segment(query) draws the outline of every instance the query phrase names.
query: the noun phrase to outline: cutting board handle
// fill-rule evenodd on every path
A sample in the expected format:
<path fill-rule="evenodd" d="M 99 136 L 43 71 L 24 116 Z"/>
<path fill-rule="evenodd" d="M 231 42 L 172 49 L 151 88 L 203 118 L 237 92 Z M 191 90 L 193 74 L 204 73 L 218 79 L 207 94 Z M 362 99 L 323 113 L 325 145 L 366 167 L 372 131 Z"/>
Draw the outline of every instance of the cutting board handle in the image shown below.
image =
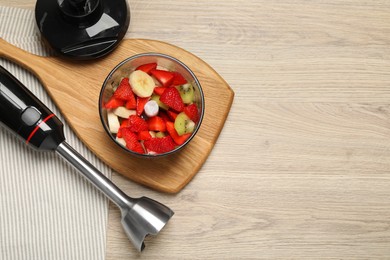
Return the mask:
<path fill-rule="evenodd" d="M 4 58 L 17 64 L 30 71 L 35 73 L 35 68 L 45 59 L 41 56 L 36 55 L 25 51 L 11 44 L 4 40 L 5 39 L 0 38 L 0 58 Z"/>
<path fill-rule="evenodd" d="M 159 41 L 143 39 L 124 39 L 113 52 L 103 58 L 84 62 L 74 62 L 56 57 L 46 57 L 34 55 L 24 51 L 0 39 L 0 56 L 18 64 L 33 73 L 53 100 L 66 121 L 72 128 L 78 137 L 102 160 L 115 171 L 132 180 L 163 192 L 175 193 L 181 190 L 193 177 L 204 163 L 216 141 L 225 121 L 233 100 L 234 93 L 227 83 L 204 61 L 179 47 Z M 177 58 L 191 68 L 201 83 L 205 98 L 206 113 L 202 125 L 194 139 L 185 150 L 164 158 L 143 161 L 139 158 L 131 156 L 109 139 L 102 126 L 98 111 L 98 100 L 101 86 L 112 68 L 127 58 L 137 54 L 150 52 L 160 52 Z"/>

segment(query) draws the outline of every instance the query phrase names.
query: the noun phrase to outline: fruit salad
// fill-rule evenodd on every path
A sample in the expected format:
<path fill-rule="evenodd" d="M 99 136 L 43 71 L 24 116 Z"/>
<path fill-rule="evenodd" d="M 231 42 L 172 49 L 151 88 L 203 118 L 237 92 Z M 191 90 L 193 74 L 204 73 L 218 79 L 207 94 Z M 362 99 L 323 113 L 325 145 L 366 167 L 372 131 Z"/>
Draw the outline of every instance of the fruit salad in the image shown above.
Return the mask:
<path fill-rule="evenodd" d="M 183 77 L 179 72 L 167 70 L 156 63 L 148 63 L 137 67 L 127 75 L 120 80 L 118 86 L 114 87 L 112 95 L 103 105 L 107 112 L 107 121 L 109 130 L 118 143 L 132 151 L 141 154 L 162 154 L 173 150 L 187 141 L 195 130 L 200 118 L 200 110 L 195 101 L 194 86 Z"/>

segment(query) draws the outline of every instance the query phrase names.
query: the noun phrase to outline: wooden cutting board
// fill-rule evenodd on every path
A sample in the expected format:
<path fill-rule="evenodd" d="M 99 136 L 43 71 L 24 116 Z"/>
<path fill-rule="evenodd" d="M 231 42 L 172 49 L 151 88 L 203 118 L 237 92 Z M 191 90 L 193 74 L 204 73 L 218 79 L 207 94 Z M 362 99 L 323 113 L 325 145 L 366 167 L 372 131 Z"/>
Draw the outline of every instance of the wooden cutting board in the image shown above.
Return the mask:
<path fill-rule="evenodd" d="M 225 81 L 206 63 L 194 55 L 176 46 L 155 40 L 135 39 L 126 39 L 110 54 L 101 59 L 90 61 L 69 61 L 54 57 L 43 57 L 31 54 L 12 45 L 0 38 L 0 57 L 10 60 L 33 73 L 40 81 L 63 115 L 68 123 L 79 138 L 104 162 L 117 172 L 136 182 L 162 192 L 175 193 L 179 191 L 190 181 L 203 165 L 216 142 L 232 104 L 234 93 Z M 205 115 L 201 126 L 197 134 L 185 149 L 166 157 L 154 159 L 137 158 L 120 149 L 108 136 L 104 130 L 99 117 L 98 102 L 101 86 L 109 72 L 121 61 L 133 55 L 147 52 L 158 52 L 170 55 L 182 61 L 194 72 L 201 84 L 205 97 Z"/>

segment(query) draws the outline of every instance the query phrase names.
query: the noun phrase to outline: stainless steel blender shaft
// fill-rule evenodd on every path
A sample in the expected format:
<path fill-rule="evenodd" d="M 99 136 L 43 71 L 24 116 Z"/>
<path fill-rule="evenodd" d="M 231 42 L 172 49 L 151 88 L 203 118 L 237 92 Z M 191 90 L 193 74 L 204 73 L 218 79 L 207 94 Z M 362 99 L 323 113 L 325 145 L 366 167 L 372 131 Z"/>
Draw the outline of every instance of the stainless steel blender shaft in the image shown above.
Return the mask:
<path fill-rule="evenodd" d="M 56 152 L 59 154 L 77 169 L 93 184 L 102 192 L 113 202 L 119 207 L 132 206 L 132 201 L 128 199 L 128 196 L 122 191 L 81 155 L 75 150 L 66 142 L 62 142 L 57 148 Z"/>
<path fill-rule="evenodd" d="M 162 204 L 147 197 L 135 198 L 129 197 L 114 184 L 66 142 L 63 142 L 57 147 L 56 152 L 73 165 L 77 169 L 92 183 L 114 203 L 118 206 L 121 212 L 121 222 L 126 234 L 138 251 L 142 251 L 145 247 L 144 243 L 144 239 L 148 234 L 156 235 L 165 225 L 173 215 L 174 213 L 171 209 Z"/>

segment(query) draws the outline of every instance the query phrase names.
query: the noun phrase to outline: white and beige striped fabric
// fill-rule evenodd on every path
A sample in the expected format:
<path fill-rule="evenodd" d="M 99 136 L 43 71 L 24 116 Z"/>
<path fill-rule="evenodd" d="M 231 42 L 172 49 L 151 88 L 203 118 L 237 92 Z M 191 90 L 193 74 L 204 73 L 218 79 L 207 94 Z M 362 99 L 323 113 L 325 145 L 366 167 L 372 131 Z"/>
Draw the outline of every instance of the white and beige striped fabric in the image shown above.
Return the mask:
<path fill-rule="evenodd" d="M 64 259 L 69 260 L 105 259 L 105 255 L 108 202 L 96 189 L 79 175 L 74 169 L 55 154 L 39 152 L 27 147 L 17 138 L 1 127 L 0 132 L 0 259 L 9 260 L 30 259 L 43 260 L 47 259 L 54 260 Z M 39 35 L 35 27 L 34 13 L 28 10 L 5 7 L 0 7 L 0 37 L 21 48 L 36 54 L 43 55 L 47 53 L 40 42 Z M 8 70 L 22 82 L 52 110 L 65 124 L 65 134 L 69 143 L 107 176 L 110 174 L 110 169 L 98 160 L 74 135 L 36 78 L 19 67 L 1 58 L 0 64 Z"/>

